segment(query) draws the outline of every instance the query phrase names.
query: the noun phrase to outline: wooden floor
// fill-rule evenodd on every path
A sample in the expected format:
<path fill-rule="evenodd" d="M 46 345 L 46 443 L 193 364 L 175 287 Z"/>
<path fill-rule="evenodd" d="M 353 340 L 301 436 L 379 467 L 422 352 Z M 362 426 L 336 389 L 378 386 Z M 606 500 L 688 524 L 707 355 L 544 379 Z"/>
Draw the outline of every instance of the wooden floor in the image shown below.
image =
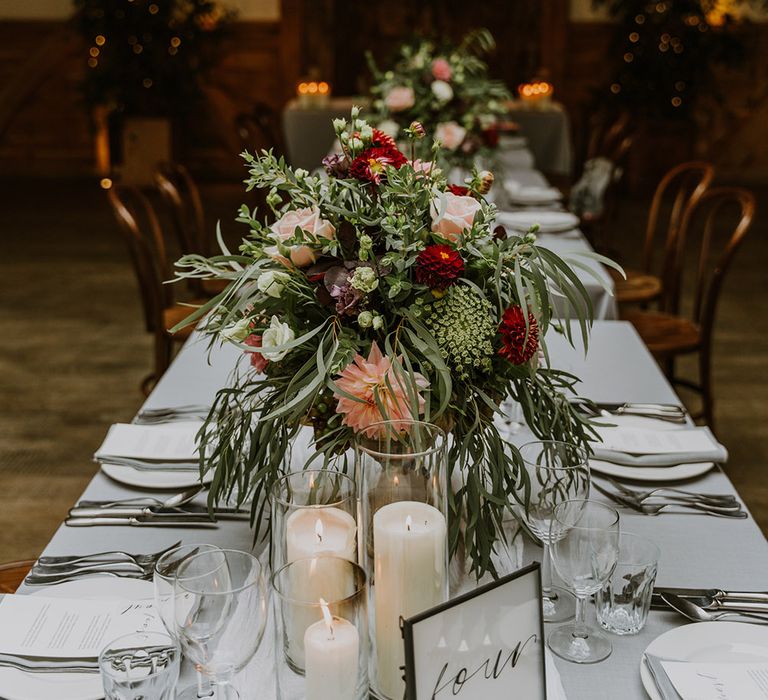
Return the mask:
<path fill-rule="evenodd" d="M 110 423 L 129 420 L 143 400 L 137 387 L 151 365 L 151 342 L 144 331 L 136 284 L 103 193 L 91 184 L 0 183 L 3 203 L 0 207 L 0 300 L 0 524 L 0 562 L 37 556 L 97 468 L 91 458 Z M 768 456 L 768 229 L 763 209 L 730 275 L 721 304 L 716 343 L 716 381 L 719 436 L 731 453 L 728 471 L 765 531 L 768 526 L 768 480 L 763 474 Z M 229 237 L 238 237 L 242 228 L 233 222 L 238 204 L 246 200 L 238 185 L 206 187 L 203 193 L 212 227 L 218 217 Z M 631 263 L 638 248 L 648 202 L 626 199 L 616 230 L 616 244 Z"/>

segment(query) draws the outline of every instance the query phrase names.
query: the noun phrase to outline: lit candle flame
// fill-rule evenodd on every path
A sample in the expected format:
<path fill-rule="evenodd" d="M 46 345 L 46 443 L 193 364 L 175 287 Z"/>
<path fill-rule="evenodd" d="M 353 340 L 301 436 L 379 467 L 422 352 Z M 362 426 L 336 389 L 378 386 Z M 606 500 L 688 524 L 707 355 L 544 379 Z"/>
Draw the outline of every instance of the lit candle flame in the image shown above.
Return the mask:
<path fill-rule="evenodd" d="M 318 518 L 316 522 L 315 529 L 315 533 L 319 544 L 321 544 L 323 540 L 323 533 L 324 533 L 322 521 Z"/>
<path fill-rule="evenodd" d="M 411 532 L 412 526 L 412 519 L 410 515 L 408 515 L 405 522 L 407 530 Z"/>
<path fill-rule="evenodd" d="M 394 476 L 393 482 L 394 484 L 394 486 L 398 487 L 399 485 L 399 478 L 398 476 Z"/>
<path fill-rule="evenodd" d="M 334 637 L 333 628 L 333 618 L 330 612 L 327 602 L 321 597 L 319 600 L 321 607 L 324 621 L 328 630 L 331 639 L 335 638 Z"/>

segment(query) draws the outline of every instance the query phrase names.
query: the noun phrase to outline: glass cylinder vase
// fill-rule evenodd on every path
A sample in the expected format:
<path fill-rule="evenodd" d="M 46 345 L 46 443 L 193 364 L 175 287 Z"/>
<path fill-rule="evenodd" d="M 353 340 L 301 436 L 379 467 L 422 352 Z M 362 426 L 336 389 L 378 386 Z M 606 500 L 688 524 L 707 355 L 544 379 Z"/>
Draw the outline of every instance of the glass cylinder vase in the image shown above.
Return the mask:
<path fill-rule="evenodd" d="M 358 524 L 357 487 L 353 478 L 342 473 L 327 469 L 307 469 L 286 474 L 274 483 L 271 493 L 271 507 L 272 565 L 273 571 L 297 559 L 325 555 L 339 556 L 357 562 L 357 540 Z"/>
<path fill-rule="evenodd" d="M 400 621 L 446 601 L 448 597 L 448 508 L 446 436 L 438 427 L 421 421 L 398 420 L 378 423 L 368 427 L 356 440 L 356 477 L 360 490 L 360 541 L 361 561 L 369 578 L 372 650 L 371 687 L 378 697 L 402 699 L 405 687 L 403 679 L 404 649 Z"/>
<path fill-rule="evenodd" d="M 369 636 L 368 631 L 368 600 L 365 571 L 355 563 L 336 556 L 321 556 L 294 560 L 277 570 L 272 577 L 275 609 L 277 700 L 362 700 L 368 697 Z"/>

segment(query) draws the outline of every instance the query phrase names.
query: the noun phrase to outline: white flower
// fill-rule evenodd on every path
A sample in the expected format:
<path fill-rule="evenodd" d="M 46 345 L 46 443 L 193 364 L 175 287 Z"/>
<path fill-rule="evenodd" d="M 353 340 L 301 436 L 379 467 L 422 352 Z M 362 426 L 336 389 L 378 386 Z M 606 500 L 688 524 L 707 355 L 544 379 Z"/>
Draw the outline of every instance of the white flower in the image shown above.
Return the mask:
<path fill-rule="evenodd" d="M 352 105 L 354 106 L 351 109 L 351 118 L 355 119 L 359 116 L 360 112 L 360 107 L 356 105 Z"/>
<path fill-rule="evenodd" d="M 287 273 L 271 270 L 267 270 L 258 277 L 257 286 L 260 291 L 274 298 L 280 298 L 286 284 L 290 277 Z"/>
<path fill-rule="evenodd" d="M 305 179 L 309 174 L 310 173 L 306 170 L 301 168 L 298 168 L 294 170 L 294 174 L 297 180 L 297 181 L 301 181 Z"/>
<path fill-rule="evenodd" d="M 384 324 L 384 320 L 382 316 L 377 314 L 373 317 L 372 321 L 372 325 L 374 330 L 379 330 L 383 328 Z"/>
<path fill-rule="evenodd" d="M 360 312 L 357 318 L 358 325 L 362 328 L 367 328 L 371 326 L 373 322 L 373 316 L 372 312 L 367 310 Z"/>
<path fill-rule="evenodd" d="M 373 137 L 373 131 L 371 126 L 367 124 L 364 124 L 360 131 L 361 138 L 365 141 L 370 141 Z"/>
<path fill-rule="evenodd" d="M 220 331 L 220 335 L 226 339 L 233 342 L 243 342 L 247 336 L 251 335 L 250 319 L 246 317 Z"/>
<path fill-rule="evenodd" d="M 342 131 L 346 128 L 347 124 L 346 119 L 342 118 L 334 118 L 333 121 L 334 132 L 338 133 Z"/>
<path fill-rule="evenodd" d="M 290 342 L 295 339 L 295 334 L 288 324 L 281 322 L 277 316 L 273 315 L 270 322 L 270 326 L 262 333 L 262 342 L 260 354 L 269 360 L 274 361 L 282 360 L 291 350 L 270 351 L 269 348 L 280 346 Z"/>
<path fill-rule="evenodd" d="M 399 126 L 396 121 L 390 120 L 384 120 L 377 127 L 380 131 L 394 139 L 396 139 L 399 133 Z"/>
<path fill-rule="evenodd" d="M 451 86 L 447 82 L 440 80 L 434 80 L 431 85 L 431 89 L 433 94 L 439 102 L 445 103 L 451 100 L 454 94 Z"/>
<path fill-rule="evenodd" d="M 437 125 L 435 132 L 435 138 L 439 140 L 443 146 L 449 150 L 456 150 L 464 140 L 467 130 L 454 121 L 449 121 Z"/>

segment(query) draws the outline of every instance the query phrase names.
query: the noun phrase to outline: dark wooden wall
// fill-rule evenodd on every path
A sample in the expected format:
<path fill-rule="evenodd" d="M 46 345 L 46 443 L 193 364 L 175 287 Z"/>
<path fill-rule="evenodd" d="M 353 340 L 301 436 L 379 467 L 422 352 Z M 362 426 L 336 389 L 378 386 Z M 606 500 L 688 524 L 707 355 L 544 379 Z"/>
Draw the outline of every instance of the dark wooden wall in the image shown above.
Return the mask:
<path fill-rule="evenodd" d="M 578 152 L 584 139 L 594 91 L 605 88 L 613 62 L 609 51 L 615 27 L 607 23 L 574 23 L 569 20 L 568 0 L 550 0 L 542 3 L 502 0 L 468 3 L 464 0 L 388 0 L 384 2 L 360 2 L 356 0 L 282 0 L 282 18 L 276 22 L 241 22 L 234 25 L 224 44 L 223 59 L 205 86 L 206 104 L 191 111 L 177 128 L 177 156 L 191 165 L 200 177 L 231 179 L 240 176 L 239 143 L 233 125 L 234 117 L 258 100 L 279 111 L 292 94 L 297 80 L 315 67 L 323 78 L 330 78 L 337 94 L 349 94 L 365 89 L 367 72 L 364 55 L 369 47 L 377 58 L 384 61 L 404 37 L 437 35 L 458 38 L 471 27 L 488 26 L 494 34 L 499 48 L 490 60 L 493 73 L 513 87 L 545 67 L 556 86 L 556 95 L 570 113 Z M 88 54 L 74 31 L 62 22 L 0 22 L 0 175 L 63 176 L 93 176 L 92 136 L 88 115 L 80 100 L 77 84 Z M 764 137 L 764 124 L 768 122 L 768 24 L 759 25 L 756 55 L 748 70 L 722 78 L 734 86 L 729 102 L 708 112 L 706 122 L 698 124 L 698 141 L 693 142 L 694 125 L 651 127 L 652 139 L 637 149 L 632 170 L 638 183 L 691 154 L 716 158 L 727 172 L 746 180 L 768 177 L 768 141 Z"/>

